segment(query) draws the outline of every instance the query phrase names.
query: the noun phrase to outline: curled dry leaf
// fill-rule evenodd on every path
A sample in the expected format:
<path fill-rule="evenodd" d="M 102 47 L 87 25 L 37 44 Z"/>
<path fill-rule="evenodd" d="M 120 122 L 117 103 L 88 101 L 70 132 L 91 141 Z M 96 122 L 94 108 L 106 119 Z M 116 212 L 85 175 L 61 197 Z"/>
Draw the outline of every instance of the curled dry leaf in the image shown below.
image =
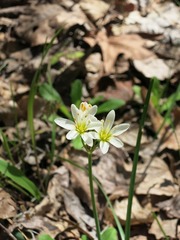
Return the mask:
<path fill-rule="evenodd" d="M 168 237 L 169 235 L 170 239 L 177 239 L 176 236 L 176 230 L 178 219 L 167 220 L 163 220 L 158 217 L 158 219 L 160 223 L 162 228 L 167 235 Z M 164 237 L 164 235 L 158 224 L 156 220 L 154 220 L 149 231 L 149 235 L 150 234 L 156 235 L 155 236 L 157 240 L 159 239 L 163 239 Z"/>
<path fill-rule="evenodd" d="M 65 189 L 64 192 L 64 202 L 66 210 L 70 216 L 71 215 L 74 218 L 82 229 L 87 232 L 93 237 L 96 238 L 96 233 L 94 229 L 95 227 L 95 223 L 93 218 L 88 215 L 83 207 L 80 202 L 79 198 L 71 191 L 67 189 Z M 92 231 L 88 231 L 89 228 L 90 226 L 91 230 Z M 87 227 L 88 225 L 89 227 Z"/>
<path fill-rule="evenodd" d="M 146 40 L 145 40 L 138 35 L 136 34 L 123 34 L 119 36 L 108 36 L 104 28 L 103 30 L 99 31 L 95 37 L 96 38 L 86 37 L 83 39 L 93 47 L 96 43 L 97 44 L 101 47 L 104 63 L 104 70 L 106 74 L 112 72 L 112 68 L 113 68 L 117 58 L 119 54 L 124 54 L 125 58 L 128 59 L 143 59 L 148 58 L 154 56 L 153 52 L 145 48 L 145 46 Z"/>
<path fill-rule="evenodd" d="M 180 214 L 180 194 L 179 194 L 174 197 L 168 200 L 161 202 L 160 202 L 157 204 L 156 204 L 160 209 L 164 210 L 169 218 L 179 218 Z"/>
<path fill-rule="evenodd" d="M 87 16 L 94 21 L 96 21 L 101 18 L 103 18 L 106 14 L 108 10 L 110 7 L 110 5 L 101 0 L 90 0 L 92 1 L 86 0 L 81 0 L 80 2 L 80 6 Z"/>
<path fill-rule="evenodd" d="M 14 217 L 17 213 L 17 208 L 16 204 L 12 199 L 9 193 L 8 193 L 1 188 L 0 189 L 0 219 L 6 219 Z"/>
<path fill-rule="evenodd" d="M 164 60 L 155 58 L 153 58 L 155 57 L 141 60 L 135 60 L 133 61 L 135 69 L 141 73 L 147 78 L 157 77 L 160 80 L 164 80 L 173 76 L 174 71 L 168 67 Z"/>
<path fill-rule="evenodd" d="M 164 161 L 160 158 L 157 157 L 153 158 L 151 162 L 148 162 L 148 161 L 144 164 L 139 165 L 137 169 L 137 174 L 140 182 L 137 187 L 136 190 L 136 194 L 140 194 L 145 195 L 147 194 L 159 196 L 163 195 L 166 196 L 174 196 L 178 191 L 178 187 L 174 182 L 173 176 L 172 175 L 168 167 Z"/>
<path fill-rule="evenodd" d="M 144 208 L 141 206 L 136 197 L 133 197 L 132 209 L 131 220 L 131 224 L 133 225 L 137 224 L 142 223 L 152 222 L 152 215 L 151 213 L 152 209 Z M 113 206 L 116 214 L 121 222 L 124 223 L 126 222 L 126 218 L 127 208 L 128 200 L 127 198 L 120 201 L 118 200 L 115 201 Z"/>
<path fill-rule="evenodd" d="M 93 27 L 93 26 L 90 22 L 87 17 L 82 10 L 78 4 L 75 4 L 72 8 L 70 12 L 66 11 L 62 9 L 61 10 L 57 15 L 50 20 L 50 26 L 59 28 L 61 27 L 64 29 L 69 29 L 69 28 L 78 24 L 80 25 L 84 25 L 86 22 L 86 27 L 90 28 L 89 29 Z"/>

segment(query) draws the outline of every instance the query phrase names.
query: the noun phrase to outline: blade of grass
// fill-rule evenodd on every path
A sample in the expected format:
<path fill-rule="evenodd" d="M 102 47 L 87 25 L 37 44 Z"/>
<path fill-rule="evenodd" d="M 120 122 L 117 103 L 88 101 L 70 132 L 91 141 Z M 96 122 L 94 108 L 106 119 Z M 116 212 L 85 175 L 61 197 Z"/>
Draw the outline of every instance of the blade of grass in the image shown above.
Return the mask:
<path fill-rule="evenodd" d="M 52 45 L 54 41 L 59 34 L 61 30 L 61 29 L 57 31 L 52 38 L 49 44 L 48 44 L 44 47 L 40 64 L 39 69 L 38 67 L 37 71 L 36 71 L 31 84 L 31 87 L 28 100 L 28 107 L 27 111 L 28 119 L 28 123 L 31 137 L 32 145 L 34 151 L 36 162 L 37 170 L 37 174 L 39 177 L 39 166 L 37 158 L 36 149 L 35 133 L 34 124 L 34 120 L 33 122 L 34 116 L 34 110 L 33 110 L 35 95 L 36 95 L 39 78 L 42 70 L 42 64 L 44 60 L 44 59 Z"/>
<path fill-rule="evenodd" d="M 170 239 L 165 232 L 158 218 L 154 212 L 152 212 L 153 217 L 156 221 L 160 229 L 164 236 L 164 239 L 166 240 L 170 240 Z"/>
<path fill-rule="evenodd" d="M 9 146 L 9 143 L 7 138 L 1 129 L 0 130 L 0 134 L 2 137 L 2 143 L 5 150 L 9 159 L 14 166 L 15 164 L 11 151 L 11 150 Z"/>
<path fill-rule="evenodd" d="M 147 113 L 149 103 L 154 80 L 152 79 L 150 83 L 148 91 L 146 97 L 144 105 L 143 112 L 141 117 L 139 129 L 137 139 L 134 156 L 133 161 L 133 166 L 131 175 L 129 191 L 128 202 L 127 212 L 126 216 L 125 233 L 125 240 L 129 240 L 130 239 L 130 235 L 131 217 L 132 203 L 134 192 L 135 181 L 137 165 L 138 161 L 140 145 L 141 143 L 142 129 L 143 129 Z"/>
<path fill-rule="evenodd" d="M 114 218 L 117 228 L 122 240 L 126 239 L 125 238 L 125 235 L 122 227 L 115 212 L 110 200 L 109 199 L 106 193 L 100 183 L 95 176 L 93 176 L 93 180 L 95 181 L 98 186 L 100 190 L 104 196 L 112 212 L 112 214 Z M 67 162 L 76 167 L 84 171 L 88 174 L 88 173 L 87 169 L 84 168 L 78 164 L 69 159 L 61 158 L 60 156 L 60 160 Z"/>
<path fill-rule="evenodd" d="M 159 134 L 163 127 L 168 117 L 169 117 L 174 106 L 175 105 L 178 94 L 180 91 L 180 84 L 179 84 L 177 89 L 174 95 L 173 94 L 173 98 L 171 104 L 166 113 L 163 121 L 159 129 L 158 128 L 157 136 Z"/>
<path fill-rule="evenodd" d="M 5 160 L 1 158 L 0 159 L 0 172 L 5 176 L 9 178 L 17 185 L 23 188 L 38 200 L 40 200 L 41 195 L 38 189 L 35 184 L 31 181 L 18 169 L 12 165 L 11 165 Z"/>

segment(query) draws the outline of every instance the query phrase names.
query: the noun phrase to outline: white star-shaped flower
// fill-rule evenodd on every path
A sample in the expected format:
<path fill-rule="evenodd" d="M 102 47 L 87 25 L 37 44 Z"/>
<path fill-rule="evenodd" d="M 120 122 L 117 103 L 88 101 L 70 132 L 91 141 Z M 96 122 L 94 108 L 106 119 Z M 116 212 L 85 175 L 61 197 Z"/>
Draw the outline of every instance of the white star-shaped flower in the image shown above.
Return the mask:
<path fill-rule="evenodd" d="M 55 123 L 61 127 L 65 129 L 69 130 L 69 131 L 66 136 L 67 139 L 70 140 L 74 139 L 79 135 L 80 135 L 84 142 L 86 144 L 91 147 L 93 146 L 93 138 L 92 133 L 90 130 L 94 129 L 94 126 L 98 127 L 100 124 L 94 116 L 95 115 L 97 111 L 97 107 L 96 105 L 92 107 L 91 105 L 83 102 L 80 106 L 80 109 L 78 109 L 73 103 L 71 106 L 71 110 L 74 121 L 69 120 L 64 118 L 59 118 L 55 119 Z"/>
<path fill-rule="evenodd" d="M 96 139 L 100 141 L 100 148 L 103 154 L 107 153 L 109 149 L 109 144 L 111 144 L 118 148 L 124 147 L 122 141 L 116 136 L 118 136 L 124 132 L 129 128 L 130 124 L 126 123 L 125 123 L 112 127 L 114 123 L 115 117 L 115 111 L 113 110 L 111 110 L 108 114 L 105 120 L 100 122 L 102 124 L 99 126 L 94 126 L 95 132 L 92 133 L 94 139 Z"/>

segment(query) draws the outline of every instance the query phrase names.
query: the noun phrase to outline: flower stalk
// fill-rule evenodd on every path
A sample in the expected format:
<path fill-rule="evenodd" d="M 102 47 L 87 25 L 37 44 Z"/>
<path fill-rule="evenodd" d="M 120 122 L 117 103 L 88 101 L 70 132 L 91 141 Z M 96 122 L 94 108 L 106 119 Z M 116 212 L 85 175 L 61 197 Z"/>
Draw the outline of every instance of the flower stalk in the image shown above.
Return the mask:
<path fill-rule="evenodd" d="M 89 184 L 90 188 L 91 200 L 93 211 L 93 215 L 95 220 L 96 230 L 98 240 L 101 240 L 101 233 L 99 220 L 98 215 L 96 204 L 95 197 L 93 182 L 92 164 L 92 151 L 89 151 L 88 154 L 88 170 Z"/>
<path fill-rule="evenodd" d="M 61 127 L 69 131 L 65 137 L 69 140 L 75 139 L 78 136 L 80 136 L 83 144 L 83 146 L 88 155 L 88 171 L 91 200 L 95 222 L 96 227 L 96 231 L 98 240 L 101 240 L 101 236 L 100 223 L 99 221 L 95 198 L 93 182 L 92 163 L 92 154 L 95 149 L 99 147 L 102 153 L 105 154 L 108 152 L 110 144 L 114 145 L 115 147 L 119 148 L 123 147 L 123 142 L 117 137 L 128 129 L 130 125 L 127 123 L 120 124 L 113 127 L 115 119 L 115 111 L 111 110 L 108 114 L 105 120 L 100 121 L 94 116 L 97 112 L 97 106 L 95 105 L 93 106 L 83 101 L 78 109 L 73 103 L 71 106 L 71 112 L 73 117 L 73 121 L 68 119 L 63 118 L 59 118 L 55 119 L 55 123 Z"/>

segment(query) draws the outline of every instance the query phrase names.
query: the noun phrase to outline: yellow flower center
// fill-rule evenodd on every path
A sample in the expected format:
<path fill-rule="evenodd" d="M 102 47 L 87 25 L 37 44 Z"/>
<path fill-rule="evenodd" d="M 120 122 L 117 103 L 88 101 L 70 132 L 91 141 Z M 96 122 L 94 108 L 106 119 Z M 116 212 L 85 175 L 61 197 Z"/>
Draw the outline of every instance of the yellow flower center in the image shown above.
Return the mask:
<path fill-rule="evenodd" d="M 92 105 L 87 103 L 88 102 L 82 102 L 80 105 L 80 110 L 84 112 L 85 111 L 92 107 Z"/>
<path fill-rule="evenodd" d="M 108 142 L 110 139 L 112 135 L 111 132 L 106 129 L 102 129 L 99 133 L 100 140 L 103 141 Z"/>
<path fill-rule="evenodd" d="M 76 127 L 76 131 L 81 134 L 87 131 L 87 126 L 86 122 L 77 122 L 75 126 Z"/>

